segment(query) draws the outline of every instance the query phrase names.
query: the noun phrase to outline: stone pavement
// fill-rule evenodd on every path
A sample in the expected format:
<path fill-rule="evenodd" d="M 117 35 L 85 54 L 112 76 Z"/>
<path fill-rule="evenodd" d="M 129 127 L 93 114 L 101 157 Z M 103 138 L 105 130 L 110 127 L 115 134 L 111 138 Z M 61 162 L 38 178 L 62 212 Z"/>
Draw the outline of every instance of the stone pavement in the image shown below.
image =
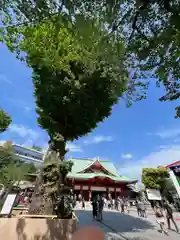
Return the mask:
<path fill-rule="evenodd" d="M 85 210 L 81 210 L 79 206 L 74 210 L 79 220 L 79 226 L 97 226 L 101 228 L 105 233 L 106 239 L 123 240 L 135 239 L 142 240 L 156 240 L 154 239 L 162 240 L 171 239 L 176 240 L 180 240 L 180 235 L 173 231 L 169 231 L 169 236 L 167 236 L 158 232 L 159 226 L 157 225 L 155 216 L 152 214 L 148 214 L 148 219 L 144 219 L 137 216 L 137 212 L 133 210 L 128 214 L 122 214 L 118 211 L 105 209 L 103 212 L 103 221 L 102 223 L 92 219 L 92 211 L 90 206 Z M 180 221 L 177 221 L 178 226 L 180 229 Z"/>

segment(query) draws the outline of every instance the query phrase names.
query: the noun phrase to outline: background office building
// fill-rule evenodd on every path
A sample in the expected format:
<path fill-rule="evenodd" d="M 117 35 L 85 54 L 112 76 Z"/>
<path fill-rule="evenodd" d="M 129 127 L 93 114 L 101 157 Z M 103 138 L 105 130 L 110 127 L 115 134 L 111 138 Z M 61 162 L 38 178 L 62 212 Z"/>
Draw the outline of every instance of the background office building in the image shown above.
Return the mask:
<path fill-rule="evenodd" d="M 11 141 L 6 142 L 10 144 L 11 144 L 15 155 L 20 160 L 24 162 L 31 163 L 32 163 L 37 167 L 41 167 L 43 163 L 43 157 L 44 153 L 41 151 L 36 150 L 32 148 L 30 148 L 20 145 L 16 144 Z M 1 141 L 1 145 L 3 145 L 3 144 Z M 4 140 L 3 142 L 6 143 Z"/>

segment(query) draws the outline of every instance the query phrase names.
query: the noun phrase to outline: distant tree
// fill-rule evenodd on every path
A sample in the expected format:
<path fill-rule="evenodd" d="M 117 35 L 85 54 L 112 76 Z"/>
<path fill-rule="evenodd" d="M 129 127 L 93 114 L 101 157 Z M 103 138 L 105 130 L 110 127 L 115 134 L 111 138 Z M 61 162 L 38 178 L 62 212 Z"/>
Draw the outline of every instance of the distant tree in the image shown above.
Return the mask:
<path fill-rule="evenodd" d="M 20 182 L 20 181 L 25 179 L 25 175 L 24 175 L 25 173 L 22 168 L 21 166 L 16 166 L 18 165 L 12 163 L 3 168 L 2 175 L 2 182 L 4 185 L 9 187 L 9 189 L 12 187 L 15 182 Z"/>
<path fill-rule="evenodd" d="M 0 146 L 0 170 L 4 168 L 5 166 L 6 168 L 9 164 L 13 164 L 20 165 L 21 163 L 21 162 L 14 154 L 12 145 L 8 144 L 10 143 L 5 143 L 4 146 Z"/>
<path fill-rule="evenodd" d="M 11 121 L 12 121 L 10 117 L 6 112 L 1 109 L 0 110 L 0 133 L 4 132 L 8 127 L 10 125 Z"/>
<path fill-rule="evenodd" d="M 36 173 L 37 171 L 37 169 L 33 163 L 23 163 L 21 166 L 21 167 L 23 170 L 25 174 L 32 173 Z"/>
<path fill-rule="evenodd" d="M 42 148 L 38 146 L 34 145 L 33 144 L 32 149 L 34 149 L 41 152 L 42 150 Z"/>
<path fill-rule="evenodd" d="M 169 171 L 165 168 L 143 168 L 142 173 L 142 181 L 145 186 L 145 188 L 155 189 L 162 190 L 164 186 L 166 178 L 168 178 L 169 177 L 168 172 Z"/>
<path fill-rule="evenodd" d="M 8 143 L 7 143 L 3 145 L 5 146 L 0 146 L 0 182 L 6 185 L 12 185 L 15 181 L 26 180 L 26 174 L 31 173 L 35 173 L 37 170 L 33 163 L 26 163 L 18 159 L 19 158 L 14 155 L 13 146 Z"/>

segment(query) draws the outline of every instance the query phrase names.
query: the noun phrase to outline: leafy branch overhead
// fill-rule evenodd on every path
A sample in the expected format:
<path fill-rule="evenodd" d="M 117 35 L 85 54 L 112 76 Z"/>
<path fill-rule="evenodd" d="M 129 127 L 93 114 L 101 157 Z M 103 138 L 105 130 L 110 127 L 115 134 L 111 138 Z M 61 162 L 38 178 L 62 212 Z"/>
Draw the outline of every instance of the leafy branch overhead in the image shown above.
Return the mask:
<path fill-rule="evenodd" d="M 0 110 L 0 133 L 4 132 L 8 127 L 10 125 L 11 121 L 12 121 L 10 116 L 4 111 L 1 109 Z"/>
<path fill-rule="evenodd" d="M 174 100 L 179 99 L 180 95 L 179 89 L 180 85 L 179 65 L 180 33 L 179 25 L 180 19 L 180 1 L 170 0 L 118 0 L 100 0 L 96 1 L 90 0 L 78 0 L 74 1 L 68 0 L 64 1 L 60 0 L 55 1 L 51 0 L 47 1 L 38 0 L 32 3 L 30 0 L 19 0 L 14 3 L 13 1 L 5 0 L 0 5 L 2 15 L 2 19 L 5 27 L 14 25 L 21 26 L 32 24 L 37 24 L 52 18 L 57 15 L 62 16 L 63 14 L 69 22 L 75 22 L 77 13 L 83 15 L 86 19 L 98 21 L 105 25 L 108 30 L 107 38 L 112 37 L 115 39 L 120 37 L 125 40 L 126 54 L 126 63 L 131 72 L 131 79 L 128 84 L 127 93 L 130 99 L 135 95 L 139 101 L 147 95 L 148 83 L 155 80 L 158 86 L 162 84 L 165 90 L 164 94 L 160 99 L 161 101 Z M 177 106 L 177 117 L 180 116 L 180 108 Z M 7 40 L 7 44 L 10 48 L 11 46 Z"/>

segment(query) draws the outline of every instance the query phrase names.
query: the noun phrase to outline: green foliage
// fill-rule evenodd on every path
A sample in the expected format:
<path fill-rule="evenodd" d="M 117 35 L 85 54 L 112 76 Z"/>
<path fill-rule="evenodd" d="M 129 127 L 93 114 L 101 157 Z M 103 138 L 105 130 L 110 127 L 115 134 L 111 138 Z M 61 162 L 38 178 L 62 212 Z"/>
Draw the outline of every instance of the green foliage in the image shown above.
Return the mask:
<path fill-rule="evenodd" d="M 6 112 L 1 109 L 0 110 L 0 133 L 4 132 L 8 127 L 10 125 L 11 121 L 12 121 L 10 117 Z"/>
<path fill-rule="evenodd" d="M 53 205 L 54 212 L 58 215 L 58 218 L 62 218 L 71 217 L 72 212 L 72 208 L 71 199 L 69 195 L 69 189 L 67 186 L 66 188 L 65 179 L 67 175 L 69 171 L 70 173 L 73 165 L 73 161 L 48 161 L 47 159 L 44 167 L 42 171 L 42 176 L 43 186 L 47 195 L 47 197 L 51 198 Z"/>
<path fill-rule="evenodd" d="M 45 21 L 55 15 L 64 15 L 66 19 L 72 22 L 76 22 L 76 15 L 81 14 L 87 19 L 96 20 L 101 21 L 109 29 L 106 39 L 112 36 L 116 39 L 119 35 L 125 39 L 126 45 L 127 67 L 133 71 L 131 82 L 130 80 L 127 91 L 127 95 L 130 105 L 134 99 L 140 100 L 146 97 L 147 93 L 148 83 L 156 77 L 157 86 L 162 85 L 165 89 L 165 94 L 160 99 L 161 101 L 174 100 L 178 99 L 180 95 L 179 90 L 180 83 L 179 66 L 180 30 L 179 26 L 180 16 L 180 1 L 158 0 L 151 1 L 141 0 L 101 0 L 97 1 L 89 0 L 79 0 L 73 1 L 69 0 L 63 1 L 37 1 L 33 2 L 29 0 L 24 1 L 20 0 L 16 1 L 16 5 L 12 1 L 6 0 L 1 3 L 2 17 L 4 25 L 21 24 L 19 25 L 34 24 Z M 180 117 L 180 107 L 176 108 L 177 117 Z M 10 50 L 12 45 L 7 40 L 6 42 Z M 80 24 L 79 29 L 82 28 Z"/>
<path fill-rule="evenodd" d="M 33 163 L 25 163 L 25 162 L 20 165 L 20 166 L 22 170 L 24 173 L 25 174 L 31 173 L 30 174 L 38 172 L 37 171 L 37 169 Z"/>
<path fill-rule="evenodd" d="M 42 170 L 42 177 L 43 179 L 44 187 L 48 188 L 49 195 L 50 194 L 57 192 L 60 184 L 64 185 L 63 184 L 68 173 L 69 171 L 70 173 L 73 165 L 73 162 L 71 161 L 57 161 L 51 162 L 53 161 L 48 162 L 48 160 Z"/>
<path fill-rule="evenodd" d="M 0 170 L 4 168 L 5 167 L 6 167 L 10 164 L 14 164 L 12 163 L 19 165 L 20 163 L 20 162 L 16 157 L 13 152 L 13 150 L 12 145 L 11 145 L 7 143 L 3 146 L 0 146 Z"/>
<path fill-rule="evenodd" d="M 126 85 L 128 78 L 123 63 L 122 59 L 117 51 L 117 46 L 114 46 L 109 43 L 103 43 L 101 37 L 97 38 L 97 34 L 93 40 L 91 31 L 86 38 L 90 37 L 92 40 L 91 45 L 83 45 L 79 40 L 81 36 L 73 36 L 69 30 L 62 26 L 56 35 L 54 33 L 53 24 L 48 22 L 41 25 L 35 28 L 26 29 L 24 37 L 21 43 L 22 50 L 27 53 L 27 62 L 33 69 L 33 81 L 35 88 L 35 94 L 37 107 L 37 111 L 39 115 L 38 121 L 41 126 L 46 129 L 51 137 L 56 133 L 64 139 L 58 142 L 77 139 L 78 137 L 86 134 L 96 127 L 98 122 L 102 121 L 106 117 L 110 115 L 112 105 L 116 103 L 125 90 Z M 111 59 L 109 55 L 110 51 L 104 51 L 111 46 Z M 96 30 L 97 26 L 92 26 Z M 121 47 L 121 53 L 124 51 Z M 48 44 L 47 42 L 48 35 Z"/>
<path fill-rule="evenodd" d="M 25 178 L 24 173 L 25 172 L 23 172 L 21 167 L 16 165 L 12 163 L 8 165 L 1 170 L 3 170 L 2 173 L 2 182 L 5 186 L 14 184 L 15 182 L 19 182 Z"/>
<path fill-rule="evenodd" d="M 4 201 L 0 199 L 0 212 L 2 208 L 3 207 Z"/>
<path fill-rule="evenodd" d="M 99 22 L 91 20 L 87 20 L 81 15 L 77 15 L 74 23 L 69 22 L 64 16 L 59 17 L 55 16 L 50 21 L 49 19 L 36 26 L 8 28 L 5 40 L 11 50 L 16 51 L 18 57 L 26 61 L 33 71 L 33 83 L 34 83 L 38 117 L 38 121 L 41 127 L 47 131 L 53 144 L 54 149 L 58 150 L 63 159 L 66 152 L 65 147 L 66 141 L 75 139 L 86 134 L 96 127 L 98 123 L 111 114 L 112 105 L 116 103 L 123 94 L 126 89 L 126 85 L 128 81 L 128 76 L 123 56 L 124 50 L 123 43 L 120 39 L 114 40 L 113 38 L 105 39 L 108 32 L 103 24 Z"/>
<path fill-rule="evenodd" d="M 165 183 L 165 178 L 168 178 L 168 170 L 165 168 L 144 168 L 142 171 L 142 181 L 146 188 L 155 189 L 161 190 L 163 187 Z"/>
<path fill-rule="evenodd" d="M 6 185 L 6 186 L 10 184 L 11 186 L 14 182 L 18 181 L 27 179 L 25 178 L 26 174 L 31 173 L 35 173 L 37 170 L 33 163 L 24 163 L 17 158 L 14 154 L 13 150 L 12 145 L 11 145 L 7 143 L 5 145 L 0 147 L 0 182 Z"/>
<path fill-rule="evenodd" d="M 180 50 L 179 52 L 180 44 L 180 29 L 178 23 L 180 20 L 180 1 L 170 1 L 166 0 L 160 1 L 157 0 L 153 1 L 148 1 L 142 0 L 138 1 L 138 5 L 131 6 L 132 12 L 127 20 L 131 18 L 132 25 L 131 34 L 129 41 L 128 51 L 130 55 L 134 54 L 134 61 L 131 61 L 131 65 L 134 69 L 136 74 L 140 71 L 139 77 L 143 80 L 144 76 L 141 75 L 142 72 L 146 72 L 148 78 L 151 77 L 156 78 L 157 84 L 158 86 L 163 85 L 165 89 L 165 95 L 160 98 L 161 101 L 174 100 L 178 99 L 180 96 L 180 83 L 179 62 Z M 179 107 L 177 107 L 177 117 L 180 117 L 179 111 Z"/>
<path fill-rule="evenodd" d="M 34 145 L 31 147 L 31 148 L 38 151 L 42 152 L 42 148 L 38 146 Z"/>

